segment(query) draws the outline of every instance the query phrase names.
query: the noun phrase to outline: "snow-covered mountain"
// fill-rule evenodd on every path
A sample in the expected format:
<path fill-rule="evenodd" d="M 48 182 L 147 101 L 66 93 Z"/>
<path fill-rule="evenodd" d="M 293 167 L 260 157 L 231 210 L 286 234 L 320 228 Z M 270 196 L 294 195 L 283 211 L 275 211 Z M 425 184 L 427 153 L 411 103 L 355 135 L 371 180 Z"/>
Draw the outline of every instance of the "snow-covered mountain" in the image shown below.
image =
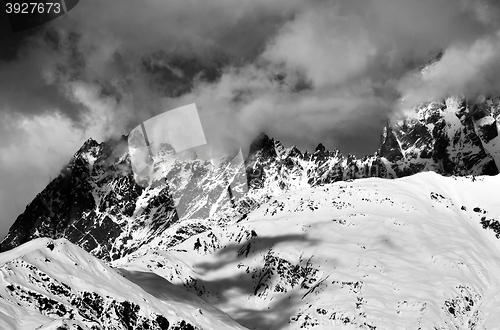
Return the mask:
<path fill-rule="evenodd" d="M 120 140 L 100 144 L 90 138 L 71 160 L 66 169 L 42 191 L 18 218 L 1 245 L 3 251 L 38 237 L 65 238 L 104 260 L 113 260 L 129 253 L 144 244 L 150 243 L 153 238 L 163 237 L 166 245 L 174 245 L 194 234 L 207 230 L 210 226 L 228 220 L 212 216 L 216 209 L 222 214 L 235 214 L 239 212 L 232 207 L 227 190 L 228 183 L 234 187 L 233 192 L 237 193 L 241 179 L 231 171 L 235 167 L 228 162 L 214 166 L 211 162 L 195 158 L 167 160 L 148 186 L 144 188 L 136 182 L 131 167 L 127 144 L 127 139 L 124 137 Z"/>
<path fill-rule="evenodd" d="M 464 177 L 443 177 L 431 171 L 396 180 L 371 178 L 295 190 L 271 199 L 234 224 L 209 229 L 169 248 L 154 244 L 147 244 L 130 254 L 107 265 L 66 240 L 37 239 L 1 254 L 0 317 L 3 329 L 244 329 L 463 329 L 496 329 L 500 321 L 497 302 L 500 297 L 500 240 L 500 206 L 498 199 L 500 176 Z"/>
<path fill-rule="evenodd" d="M 91 254 L 85 257 L 103 266 L 87 277 L 89 283 L 113 271 L 106 264 L 114 266 L 124 287 L 134 282 L 160 300 L 172 294 L 168 289 L 187 290 L 203 300 L 188 299 L 191 306 L 214 306 L 208 317 L 227 314 L 248 329 L 348 328 L 387 329 L 456 329 L 491 329 L 497 320 L 494 311 L 496 282 L 500 210 L 498 206 L 498 176 L 474 178 L 478 175 L 496 175 L 500 167 L 500 100 L 492 98 L 473 103 L 450 97 L 442 103 L 422 104 L 402 118 L 386 124 L 377 153 L 359 159 L 352 155 L 345 157 L 338 151 L 328 151 L 320 144 L 312 154 L 293 147 L 286 148 L 279 142 L 262 133 L 252 144 L 245 165 L 246 179 L 239 176 L 239 162 L 231 162 L 232 156 L 216 163 L 197 158 L 190 149 L 179 159 L 166 152 L 160 166 L 154 167 L 151 181 L 137 183 L 131 164 L 127 137 L 102 143 L 89 139 L 72 158 L 66 169 L 41 192 L 18 218 L 1 244 L 3 263 L 9 267 L 24 254 L 46 254 L 47 237 L 66 247 L 56 257 L 63 264 L 82 248 Z M 42 269 L 49 277 L 67 285 L 72 294 L 81 296 L 89 286 L 78 280 L 70 281 L 46 270 L 41 262 L 29 257 L 34 266 L 4 272 L 5 295 L 16 306 L 16 292 L 34 290 L 79 313 L 69 298 L 55 299 L 42 283 L 25 281 L 30 270 Z M 111 290 L 106 294 L 118 304 L 132 300 L 142 312 L 155 310 L 156 302 L 145 302 L 117 295 Z M 15 313 L 38 311 L 37 320 L 45 305 L 19 303 Z M 208 321 L 201 323 L 184 316 L 178 319 L 203 329 L 223 329 Z M 68 315 L 49 314 L 59 326 Z M 131 296 L 143 297 L 139 288 L 134 286 Z M 102 329 L 118 319 L 102 320 Z M 232 321 L 220 316 L 224 326 Z M 16 328 L 14 323 L 7 317 L 10 328 Z M 78 318 L 78 326 L 89 326 Z M 16 277 L 7 281 L 5 273 Z"/>
<path fill-rule="evenodd" d="M 237 322 L 251 329 L 497 329 L 500 322 L 497 303 L 500 298 L 500 204 L 498 200 L 500 177 L 444 177 L 431 172 L 394 180 L 372 178 L 301 189 L 281 195 L 260 206 L 244 219 L 230 226 L 209 230 L 168 249 L 157 246 L 145 246 L 125 258 L 114 261 L 113 265 L 127 269 L 154 273 L 200 296 L 207 302 L 232 316 Z"/>
<path fill-rule="evenodd" d="M 413 174 L 417 172 L 431 170 L 446 175 L 463 175 L 478 174 L 493 175 L 498 174 L 500 167 L 500 98 L 490 98 L 468 103 L 464 99 L 448 98 L 442 103 L 433 103 L 423 104 L 416 108 L 413 113 L 407 113 L 403 120 L 397 121 L 393 127 L 385 127 L 382 145 L 378 153 L 388 160 L 397 177 Z"/>
<path fill-rule="evenodd" d="M 245 329 L 229 317 L 209 305 L 196 296 L 178 288 L 164 279 L 152 274 L 144 274 L 137 272 L 118 272 L 65 239 L 55 240 L 39 238 L 0 255 L 0 326 L 2 330 L 17 329 L 28 329 L 61 330 L 65 329 L 86 330 L 109 329 L 193 330 L 202 329 Z M 131 278 L 139 283 L 146 280 L 150 286 L 138 286 L 125 278 Z"/>
<path fill-rule="evenodd" d="M 246 163 L 247 183 L 235 174 L 235 165 L 225 162 L 218 166 L 193 156 L 166 160 L 154 179 L 147 186 L 139 185 L 134 179 L 126 136 L 119 140 L 99 143 L 90 138 L 73 157 L 65 170 L 36 197 L 19 217 L 0 246 L 0 250 L 7 250 L 38 237 L 65 238 L 106 261 L 117 259 L 153 241 L 164 246 L 172 246 L 195 234 L 245 216 L 248 211 L 272 197 L 296 189 L 364 177 L 396 178 L 431 170 L 444 175 L 495 175 L 500 167 L 500 99 L 488 99 L 476 104 L 467 104 L 464 100 L 450 98 L 441 104 L 435 103 L 423 104 L 400 120 L 386 126 L 382 135 L 379 150 L 372 155 L 359 159 L 352 155 L 345 157 L 338 150 L 328 151 L 321 143 L 313 153 L 303 153 L 294 147 L 286 148 L 279 142 L 262 133 L 252 144 Z M 227 185 L 232 185 L 234 192 L 244 193 L 243 185 L 247 185 L 250 192 L 233 205 L 227 192 Z"/>

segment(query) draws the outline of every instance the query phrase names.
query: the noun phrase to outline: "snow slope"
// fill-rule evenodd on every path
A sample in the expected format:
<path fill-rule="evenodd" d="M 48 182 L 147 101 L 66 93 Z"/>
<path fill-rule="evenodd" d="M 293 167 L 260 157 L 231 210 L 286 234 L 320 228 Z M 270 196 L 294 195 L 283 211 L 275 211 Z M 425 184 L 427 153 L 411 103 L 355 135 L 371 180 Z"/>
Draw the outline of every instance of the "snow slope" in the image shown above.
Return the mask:
<path fill-rule="evenodd" d="M 251 329 L 493 329 L 499 328 L 498 301 L 500 297 L 500 243 L 496 236 L 500 237 L 500 177 L 443 177 L 431 171 L 400 179 L 390 180 L 375 178 L 329 184 L 323 186 L 292 191 L 276 197 L 259 207 L 238 223 L 199 234 L 167 250 L 145 248 L 112 263 L 125 269 L 153 273 L 200 296 L 207 302 L 227 313 L 241 324 Z"/>
<path fill-rule="evenodd" d="M 128 280 L 103 262 L 63 238 L 55 241 L 44 238 L 28 242 L 13 250 L 0 254 L 0 329 L 5 330 L 13 329 L 24 330 L 39 329 L 50 330 L 77 329 L 81 330 L 114 329 L 188 330 L 203 329 L 244 329 L 226 315 L 202 302 L 199 298 L 171 284 L 167 285 L 165 280 L 161 280 L 161 297 L 156 297 Z M 134 279 L 140 283 L 140 277 L 136 273 Z M 150 284 L 160 282 L 147 279 Z"/>

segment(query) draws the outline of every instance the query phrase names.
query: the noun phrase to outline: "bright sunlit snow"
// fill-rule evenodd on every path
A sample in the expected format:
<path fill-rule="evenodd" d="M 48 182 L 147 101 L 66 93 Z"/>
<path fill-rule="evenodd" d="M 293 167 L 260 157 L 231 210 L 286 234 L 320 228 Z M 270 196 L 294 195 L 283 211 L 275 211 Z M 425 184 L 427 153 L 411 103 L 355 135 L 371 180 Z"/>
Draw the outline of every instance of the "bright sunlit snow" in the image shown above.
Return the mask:
<path fill-rule="evenodd" d="M 500 322 L 500 316 L 497 312 L 497 301 L 500 297 L 500 267 L 499 242 L 492 229 L 482 229 L 481 219 L 500 221 L 500 206 L 498 199 L 500 177 L 461 178 L 453 177 L 448 178 L 429 172 L 398 180 L 364 179 L 349 183 L 343 182 L 287 193 L 263 205 L 243 221 L 235 225 L 194 236 L 166 252 L 156 252 L 131 261 L 116 261 L 123 268 L 154 273 L 201 296 L 207 302 L 227 313 L 249 329 L 356 329 L 360 328 L 383 329 L 494 329 Z"/>

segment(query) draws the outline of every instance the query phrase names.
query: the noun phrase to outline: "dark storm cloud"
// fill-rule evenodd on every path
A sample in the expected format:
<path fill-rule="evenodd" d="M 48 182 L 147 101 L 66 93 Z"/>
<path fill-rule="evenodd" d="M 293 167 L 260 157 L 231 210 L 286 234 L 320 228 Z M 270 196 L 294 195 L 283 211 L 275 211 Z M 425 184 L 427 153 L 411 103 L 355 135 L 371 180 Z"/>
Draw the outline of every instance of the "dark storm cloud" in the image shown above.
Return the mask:
<path fill-rule="evenodd" d="M 264 129 L 280 138 L 303 139 L 306 147 L 326 139 L 332 141 L 332 145 L 349 151 L 366 152 L 375 148 L 372 136 L 366 136 L 366 145 L 339 143 L 354 130 L 375 132 L 402 96 L 407 100 L 423 100 L 427 97 L 442 97 L 442 93 L 427 94 L 426 80 L 418 77 L 420 70 L 431 57 L 444 52 L 443 61 L 459 45 L 466 50 L 481 39 L 490 38 L 498 28 L 498 9 L 487 1 L 458 0 L 286 1 L 244 1 L 216 0 L 205 2 L 191 0 L 152 1 L 84 1 L 68 15 L 48 24 L 36 35 L 27 37 L 14 62 L 0 63 L 0 72 L 5 78 L 0 90 L 2 109 L 31 115 L 50 111 L 59 112 L 73 120 L 74 125 L 89 128 L 101 121 L 102 131 L 121 135 L 141 121 L 174 106 L 193 101 L 203 108 L 209 131 L 219 135 L 219 122 L 226 122 L 227 136 L 238 133 L 246 138 Z M 419 96 L 411 95 L 416 85 Z"/>
<path fill-rule="evenodd" d="M 99 94 L 108 106 L 114 98 L 114 107 L 106 110 L 116 116 L 137 122 L 164 110 L 159 108 L 156 99 L 163 97 L 174 97 L 191 90 L 195 81 L 203 80 L 212 81 L 217 77 L 219 68 L 228 63 L 250 63 L 264 47 L 267 38 L 275 33 L 281 24 L 293 11 L 293 1 L 285 2 L 278 1 L 271 4 L 264 1 L 254 1 L 236 4 L 232 1 L 222 0 L 208 2 L 190 1 L 152 1 L 142 2 L 128 1 L 85 1 L 67 15 L 30 32 L 19 34 L 23 40 L 11 42 L 0 64 L 0 106 L 2 110 L 30 116 L 46 112 L 59 112 L 73 120 L 74 124 L 86 127 L 93 100 L 82 99 L 82 83 L 92 90 L 92 95 Z M 124 120 L 112 129 L 115 133 L 122 133 L 131 126 Z"/>
<path fill-rule="evenodd" d="M 74 71 L 82 67 L 83 58 L 77 49 L 78 40 L 73 34 L 63 37 L 47 31 L 38 35 L 44 38 L 43 41 L 37 37 L 33 36 L 28 37 L 18 44 L 11 45 L 11 54 L 5 55 L 11 59 L 0 62 L 0 108 L 3 112 L 16 113 L 26 115 L 31 115 L 49 112 L 62 111 L 72 118 L 77 119 L 82 109 L 81 105 L 73 99 L 66 83 Z M 14 52 L 13 47 L 18 47 Z"/>
<path fill-rule="evenodd" d="M 458 48 L 464 51 L 483 47 L 485 43 L 478 40 L 491 40 L 498 29 L 498 8 L 485 1 L 427 0 L 421 1 L 399 0 L 375 0 L 371 1 L 313 1 L 296 12 L 267 42 L 265 49 L 254 62 L 239 68 L 227 68 L 217 84 L 200 83 L 191 94 L 183 96 L 179 104 L 193 101 L 212 109 L 213 127 L 224 124 L 232 136 L 248 134 L 243 139 L 253 136 L 260 130 L 265 130 L 275 137 L 296 143 L 309 149 L 319 142 L 329 141 L 327 147 L 337 147 L 346 152 L 367 153 L 375 150 L 382 125 L 388 116 L 401 108 L 401 97 L 405 100 L 405 109 L 415 105 L 415 100 L 429 101 L 446 97 L 446 91 L 431 93 L 436 84 L 431 84 L 426 89 L 426 81 L 420 81 L 421 69 L 431 62 L 445 63 Z M 490 70 L 497 59 L 490 55 L 491 66 L 481 66 L 467 84 L 461 84 L 449 90 L 459 93 L 482 80 L 491 81 L 491 76 L 498 77 L 498 71 Z M 460 70 L 460 63 L 451 63 L 435 74 L 445 80 L 451 69 Z M 419 86 L 418 96 L 412 96 L 415 83 Z M 299 90 L 294 88 L 300 82 L 307 87 Z M 448 80 L 457 78 L 457 74 L 450 76 Z"/>

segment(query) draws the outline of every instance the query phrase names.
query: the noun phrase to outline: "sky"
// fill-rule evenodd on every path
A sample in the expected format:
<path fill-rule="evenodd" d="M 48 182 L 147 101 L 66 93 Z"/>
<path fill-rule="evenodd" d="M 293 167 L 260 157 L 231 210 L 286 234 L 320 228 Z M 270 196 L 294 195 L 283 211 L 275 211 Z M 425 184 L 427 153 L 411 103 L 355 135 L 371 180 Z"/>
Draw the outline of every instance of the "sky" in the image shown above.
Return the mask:
<path fill-rule="evenodd" d="M 13 34 L 4 11 L 0 11 L 0 236 L 4 236 L 10 225 L 36 195 L 55 177 L 84 142 L 91 137 L 100 142 L 126 134 L 141 122 L 165 111 L 192 103 L 196 104 L 207 140 L 229 145 L 247 146 L 261 131 L 279 140 L 286 146 L 296 145 L 303 150 L 313 150 L 318 143 L 360 156 L 375 153 L 383 126 L 387 120 L 404 112 L 421 102 L 438 101 L 452 94 L 472 98 L 500 90 L 500 2 L 493 0 L 146 0 L 84 0 L 65 15 L 40 26 Z"/>

